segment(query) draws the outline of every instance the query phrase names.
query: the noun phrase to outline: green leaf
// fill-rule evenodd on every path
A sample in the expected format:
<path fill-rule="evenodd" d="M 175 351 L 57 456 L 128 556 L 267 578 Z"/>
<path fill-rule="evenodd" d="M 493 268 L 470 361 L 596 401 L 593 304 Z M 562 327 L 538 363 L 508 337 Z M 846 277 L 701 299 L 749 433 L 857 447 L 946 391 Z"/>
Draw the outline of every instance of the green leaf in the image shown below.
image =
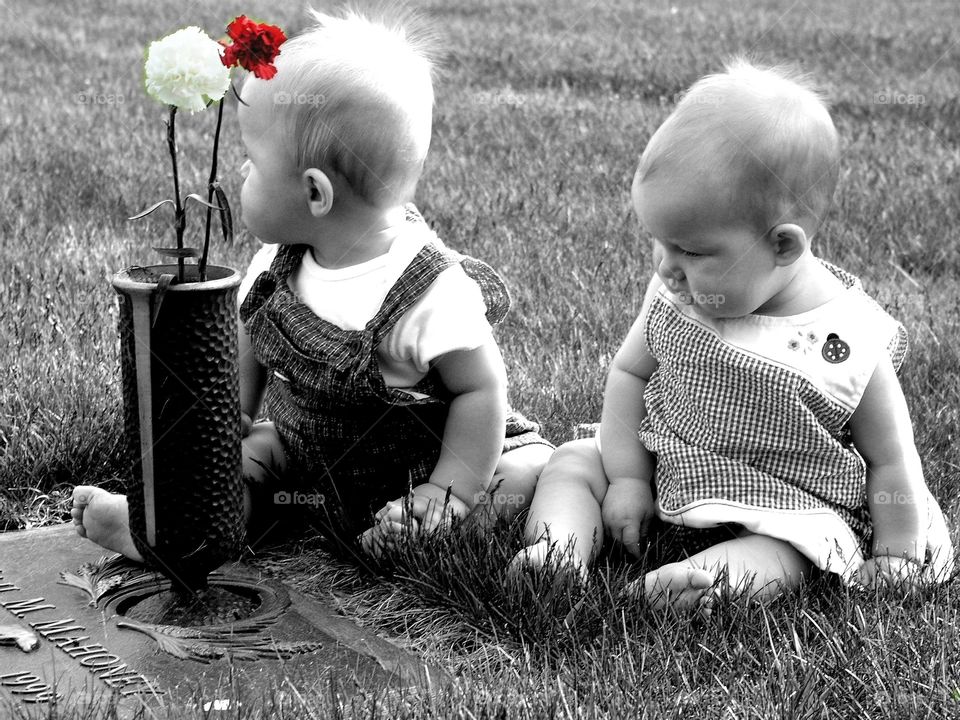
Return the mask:
<path fill-rule="evenodd" d="M 153 250 L 164 257 L 181 258 L 191 258 L 199 256 L 199 251 L 195 248 L 168 248 L 154 247 Z"/>
<path fill-rule="evenodd" d="M 205 201 L 202 197 L 195 193 L 191 193 L 184 198 L 184 206 L 186 206 L 188 200 L 193 200 L 198 203 L 206 207 L 211 208 L 215 210 L 221 210 L 222 208 L 211 204 Z"/>
<path fill-rule="evenodd" d="M 219 212 L 221 221 L 221 227 L 225 244 L 229 247 L 233 245 L 234 234 L 232 220 L 232 215 L 227 196 L 218 181 L 213 186 L 216 199 L 220 208 Z"/>
<path fill-rule="evenodd" d="M 155 326 L 165 294 L 174 280 L 174 275 L 170 274 L 161 274 L 157 284 L 157 288 L 153 299 L 152 310 L 151 327 Z"/>
<path fill-rule="evenodd" d="M 146 210 L 134 216 L 128 218 L 128 220 L 136 220 L 144 217 L 148 215 L 156 210 L 163 205 L 168 203 L 175 206 L 174 200 L 169 199 L 165 199 L 155 204 Z"/>

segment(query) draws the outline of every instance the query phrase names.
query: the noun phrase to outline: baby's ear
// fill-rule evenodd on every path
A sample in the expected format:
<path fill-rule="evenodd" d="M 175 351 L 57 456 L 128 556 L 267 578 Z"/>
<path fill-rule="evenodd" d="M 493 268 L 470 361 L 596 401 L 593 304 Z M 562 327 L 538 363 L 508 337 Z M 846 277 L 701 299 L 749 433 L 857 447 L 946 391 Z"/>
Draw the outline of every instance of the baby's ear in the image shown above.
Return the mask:
<path fill-rule="evenodd" d="M 808 242 L 804 229 L 798 225 L 790 223 L 784 223 L 774 227 L 770 232 L 769 239 L 775 250 L 775 261 L 778 266 L 788 266 L 798 259 L 807 250 Z"/>
<path fill-rule="evenodd" d="M 328 175 L 315 167 L 305 170 L 302 176 L 302 181 L 307 192 L 309 210 L 314 217 L 322 217 L 329 213 L 332 208 L 334 197 L 333 187 Z"/>

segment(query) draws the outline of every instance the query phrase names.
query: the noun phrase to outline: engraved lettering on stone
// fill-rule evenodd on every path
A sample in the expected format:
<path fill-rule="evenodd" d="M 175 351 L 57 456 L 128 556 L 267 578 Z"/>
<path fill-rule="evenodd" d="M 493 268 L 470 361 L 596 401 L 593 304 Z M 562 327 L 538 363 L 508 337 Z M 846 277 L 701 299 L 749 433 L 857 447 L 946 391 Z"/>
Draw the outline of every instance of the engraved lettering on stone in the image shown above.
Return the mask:
<path fill-rule="evenodd" d="M 27 696 L 19 698 L 28 703 L 47 702 L 53 699 L 63 697 L 60 693 L 54 693 L 52 687 L 44 682 L 37 676 L 27 672 L 19 672 L 0 675 L 0 685 L 10 688 L 12 694 Z"/>
<path fill-rule="evenodd" d="M 3 581 L 3 572 L 0 568 L 0 593 L 14 591 L 19 591 L 20 588 L 10 583 Z"/>
<path fill-rule="evenodd" d="M 93 668 L 103 668 L 108 667 L 120 661 L 119 657 L 109 653 L 104 650 L 104 652 L 86 657 L 80 661 L 81 666 Z"/>
<path fill-rule="evenodd" d="M 143 692 L 154 692 L 153 688 L 148 680 L 138 673 L 134 671 L 128 670 L 126 664 L 122 664 L 108 670 L 103 670 L 97 673 L 97 677 L 110 687 L 114 689 L 121 688 L 131 685 L 145 685 Z"/>
<path fill-rule="evenodd" d="M 72 637 L 63 639 L 58 641 L 54 643 L 57 647 L 63 650 L 69 654 L 69 650 L 66 649 L 68 646 L 77 643 L 90 639 L 90 636 L 82 636 L 78 637 Z"/>
<path fill-rule="evenodd" d="M 46 703 L 56 699 L 58 700 L 62 698 L 62 694 L 58 693 L 54 694 L 53 690 L 51 687 L 50 689 L 36 695 L 23 698 L 23 701 L 27 703 Z"/>
<path fill-rule="evenodd" d="M 83 626 L 69 624 L 74 622 L 74 618 L 68 618 L 63 620 L 42 622 L 31 622 L 30 625 L 45 638 L 55 642 L 66 638 L 56 637 L 63 634 L 77 630 L 81 631 L 85 629 Z"/>
<path fill-rule="evenodd" d="M 71 657 L 75 659 L 106 652 L 106 648 L 99 644 L 94 644 L 92 645 L 86 645 L 78 646 L 73 648 L 65 649 L 65 652 Z"/>
<path fill-rule="evenodd" d="M 128 694 L 144 693 L 159 694 L 148 679 L 142 675 L 127 669 L 127 665 L 121 663 L 121 659 L 110 652 L 100 644 L 84 645 L 79 644 L 91 639 L 86 635 L 69 635 L 68 633 L 85 630 L 85 626 L 74 624 L 74 618 L 31 622 L 33 628 L 72 658 L 78 659 L 81 666 L 88 668 L 110 687 L 114 689 L 130 686 L 141 686 L 136 690 L 128 690 Z"/>
<path fill-rule="evenodd" d="M 0 676 L 0 684 L 10 687 L 15 686 L 19 686 L 32 684 L 34 682 L 39 682 L 41 679 L 27 672 L 21 672 L 17 673 L 11 673 Z"/>
<path fill-rule="evenodd" d="M 49 604 L 44 604 L 46 599 L 42 597 L 38 597 L 27 600 L 17 601 L 0 602 L 1 605 L 19 618 L 23 618 L 26 614 L 46 609 L 56 609 L 56 606 Z"/>

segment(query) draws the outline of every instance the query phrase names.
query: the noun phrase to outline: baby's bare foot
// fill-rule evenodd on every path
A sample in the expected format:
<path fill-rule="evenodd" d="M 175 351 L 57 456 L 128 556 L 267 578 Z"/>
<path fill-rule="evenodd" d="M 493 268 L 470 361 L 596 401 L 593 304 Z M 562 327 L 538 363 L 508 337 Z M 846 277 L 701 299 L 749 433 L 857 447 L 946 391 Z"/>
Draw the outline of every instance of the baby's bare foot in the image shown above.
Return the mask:
<path fill-rule="evenodd" d="M 648 606 L 657 610 L 672 608 L 681 611 L 691 611 L 706 619 L 710 617 L 717 595 L 715 574 L 705 569 L 693 567 L 684 563 L 673 563 L 647 573 L 643 578 L 628 585 L 626 593 L 635 598 L 643 598 Z"/>
<path fill-rule="evenodd" d="M 90 486 L 76 486 L 73 492 L 73 505 L 71 511 L 71 516 L 78 534 L 107 549 L 116 552 L 139 562 L 143 562 L 143 558 L 134 544 L 129 528 L 129 514 L 126 496 L 110 493 L 101 488 Z"/>
<path fill-rule="evenodd" d="M 524 548 L 518 553 L 509 564 L 507 571 L 508 578 L 515 581 L 525 573 L 537 572 L 549 566 L 555 571 L 557 578 L 564 579 L 572 576 L 578 583 L 584 583 L 587 578 L 587 567 L 582 558 L 571 552 L 564 552 L 558 549 L 554 545 L 544 540 Z"/>

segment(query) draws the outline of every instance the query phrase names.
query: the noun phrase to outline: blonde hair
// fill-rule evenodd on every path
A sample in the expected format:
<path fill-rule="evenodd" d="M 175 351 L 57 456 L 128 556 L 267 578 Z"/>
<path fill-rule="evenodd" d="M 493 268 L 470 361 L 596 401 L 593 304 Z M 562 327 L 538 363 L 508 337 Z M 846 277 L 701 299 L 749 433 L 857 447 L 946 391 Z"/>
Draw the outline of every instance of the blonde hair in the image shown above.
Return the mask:
<path fill-rule="evenodd" d="M 274 103 L 300 171 L 312 167 L 341 174 L 355 193 L 377 207 L 406 201 L 412 198 L 430 144 L 433 100 L 431 45 L 433 39 L 423 22 L 409 13 L 381 11 L 369 16 L 348 7 L 337 17 L 309 10 L 316 24 L 284 43 L 276 62 L 278 73 L 270 82 Z"/>
<path fill-rule="evenodd" d="M 640 160 L 635 183 L 650 182 L 662 174 L 693 172 L 727 203 L 732 217 L 748 222 L 761 234 L 783 221 L 799 224 L 812 237 L 830 206 L 838 178 L 839 139 L 825 102 L 805 77 L 785 68 L 759 68 L 740 58 L 728 64 L 723 73 L 706 76 L 695 83 L 650 140 Z"/>

